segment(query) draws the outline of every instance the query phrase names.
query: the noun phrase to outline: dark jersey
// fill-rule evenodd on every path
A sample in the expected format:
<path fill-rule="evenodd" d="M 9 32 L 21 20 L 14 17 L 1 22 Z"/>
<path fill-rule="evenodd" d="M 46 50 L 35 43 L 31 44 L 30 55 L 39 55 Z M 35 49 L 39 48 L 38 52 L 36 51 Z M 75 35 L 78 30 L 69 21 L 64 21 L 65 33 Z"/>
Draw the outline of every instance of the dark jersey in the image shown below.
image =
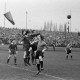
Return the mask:
<path fill-rule="evenodd" d="M 35 43 L 31 44 L 32 50 L 35 51 L 37 50 L 37 46 L 38 42 L 33 42 Z"/>
<path fill-rule="evenodd" d="M 40 34 L 31 34 L 33 35 L 24 36 L 22 40 L 23 41 L 23 45 L 25 49 L 29 50 L 30 46 L 31 46 L 30 43 L 31 40 L 38 35 Z"/>
<path fill-rule="evenodd" d="M 22 40 L 23 42 L 24 51 L 25 50 L 29 50 L 30 44 L 30 37 L 28 36 L 24 36 Z"/>
<path fill-rule="evenodd" d="M 40 34 L 38 33 L 39 34 L 34 34 L 26 36 L 24 36 L 22 40 L 24 43 L 25 44 L 30 44 L 30 40 L 31 40 L 38 35 Z"/>
<path fill-rule="evenodd" d="M 24 36 L 22 40 L 24 44 L 26 44 L 30 45 L 30 37 L 26 36 Z"/>
<path fill-rule="evenodd" d="M 10 52 L 11 50 L 10 54 L 13 55 L 11 54 L 16 54 L 17 46 L 17 44 L 10 44 L 9 46 Z"/>
<path fill-rule="evenodd" d="M 17 44 L 10 44 L 9 47 L 10 51 L 12 48 L 13 50 L 17 50 Z"/>

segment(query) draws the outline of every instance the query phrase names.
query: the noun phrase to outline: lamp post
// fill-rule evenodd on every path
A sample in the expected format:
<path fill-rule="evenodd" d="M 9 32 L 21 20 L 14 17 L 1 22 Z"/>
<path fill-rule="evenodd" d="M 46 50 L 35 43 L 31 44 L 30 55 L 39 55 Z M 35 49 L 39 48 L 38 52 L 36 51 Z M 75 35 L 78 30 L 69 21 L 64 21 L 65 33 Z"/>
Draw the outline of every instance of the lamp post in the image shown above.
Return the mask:
<path fill-rule="evenodd" d="M 6 0 L 5 0 L 4 9 L 4 13 L 6 13 Z M 4 17 L 4 28 L 5 26 L 5 15 Z"/>
<path fill-rule="evenodd" d="M 27 10 L 26 12 L 26 30 L 27 28 Z"/>

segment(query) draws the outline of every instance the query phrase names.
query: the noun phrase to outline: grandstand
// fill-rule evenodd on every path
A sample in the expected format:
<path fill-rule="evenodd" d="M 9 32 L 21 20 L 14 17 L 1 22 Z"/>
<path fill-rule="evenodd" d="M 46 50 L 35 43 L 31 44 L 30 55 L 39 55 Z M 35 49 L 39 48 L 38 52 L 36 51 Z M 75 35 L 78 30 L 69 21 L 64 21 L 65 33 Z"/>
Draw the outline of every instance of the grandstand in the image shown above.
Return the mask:
<path fill-rule="evenodd" d="M 63 46 L 61 47 L 65 46 L 65 40 L 66 40 L 66 43 L 70 42 L 71 41 L 73 45 L 73 47 L 80 47 L 80 35 L 79 37 L 77 32 L 70 32 L 68 33 L 67 31 L 66 38 L 66 39 L 65 38 L 65 32 L 53 31 L 47 31 L 41 30 L 37 30 L 35 31 L 39 32 L 44 35 L 45 39 L 45 40 L 49 46 L 50 45 L 53 43 L 57 44 L 55 45 L 57 46 L 61 46 L 59 47 Z M 0 43 L 3 43 L 1 42 L 5 43 L 9 43 L 11 41 L 9 40 L 16 39 L 20 44 L 20 40 L 22 35 L 22 29 L 12 28 L 8 28 L 0 27 Z"/>

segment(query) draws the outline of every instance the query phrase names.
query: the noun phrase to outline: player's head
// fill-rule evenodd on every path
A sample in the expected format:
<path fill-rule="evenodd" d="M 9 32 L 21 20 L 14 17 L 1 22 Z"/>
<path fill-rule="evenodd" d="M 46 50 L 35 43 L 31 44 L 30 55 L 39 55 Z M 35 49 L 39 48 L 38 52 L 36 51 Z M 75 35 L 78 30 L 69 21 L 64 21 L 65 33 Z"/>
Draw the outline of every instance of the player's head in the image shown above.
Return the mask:
<path fill-rule="evenodd" d="M 72 46 L 72 42 L 70 42 L 70 46 Z"/>
<path fill-rule="evenodd" d="M 72 46 L 72 42 L 69 42 L 67 46 L 70 46 L 68 47 Z"/>
<path fill-rule="evenodd" d="M 22 35 L 25 35 L 26 33 L 26 31 L 22 31 Z"/>
<path fill-rule="evenodd" d="M 30 31 L 28 29 L 25 33 L 25 35 L 31 34 L 30 33 Z"/>
<path fill-rule="evenodd" d="M 22 30 L 22 35 L 25 35 L 23 36 L 30 34 L 30 31 L 28 30 L 24 30 L 23 32 Z"/>
<path fill-rule="evenodd" d="M 44 36 L 42 35 L 40 35 L 41 40 L 44 40 Z"/>
<path fill-rule="evenodd" d="M 11 44 L 16 44 L 16 41 L 14 40 L 12 40 Z"/>
<path fill-rule="evenodd" d="M 39 36 L 38 34 L 38 39 L 40 40 L 44 40 L 44 36 L 40 34 Z"/>

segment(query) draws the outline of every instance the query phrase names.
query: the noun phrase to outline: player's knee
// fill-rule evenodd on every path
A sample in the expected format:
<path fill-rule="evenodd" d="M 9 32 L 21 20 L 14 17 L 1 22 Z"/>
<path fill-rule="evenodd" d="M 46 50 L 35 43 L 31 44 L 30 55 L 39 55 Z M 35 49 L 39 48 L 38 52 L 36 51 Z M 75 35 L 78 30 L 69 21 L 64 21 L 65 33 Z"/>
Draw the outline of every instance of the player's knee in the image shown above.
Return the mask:
<path fill-rule="evenodd" d="M 13 55 L 16 57 L 16 54 Z"/>
<path fill-rule="evenodd" d="M 36 64 L 39 64 L 39 59 L 36 59 Z"/>
<path fill-rule="evenodd" d="M 43 61 L 43 60 L 42 56 L 39 56 L 39 60 L 42 61 Z"/>
<path fill-rule="evenodd" d="M 24 51 L 24 55 L 23 58 L 26 58 L 26 51 Z"/>
<path fill-rule="evenodd" d="M 9 54 L 8 58 L 12 57 L 11 56 L 11 54 Z"/>
<path fill-rule="evenodd" d="M 72 53 L 69 54 L 72 56 Z"/>

